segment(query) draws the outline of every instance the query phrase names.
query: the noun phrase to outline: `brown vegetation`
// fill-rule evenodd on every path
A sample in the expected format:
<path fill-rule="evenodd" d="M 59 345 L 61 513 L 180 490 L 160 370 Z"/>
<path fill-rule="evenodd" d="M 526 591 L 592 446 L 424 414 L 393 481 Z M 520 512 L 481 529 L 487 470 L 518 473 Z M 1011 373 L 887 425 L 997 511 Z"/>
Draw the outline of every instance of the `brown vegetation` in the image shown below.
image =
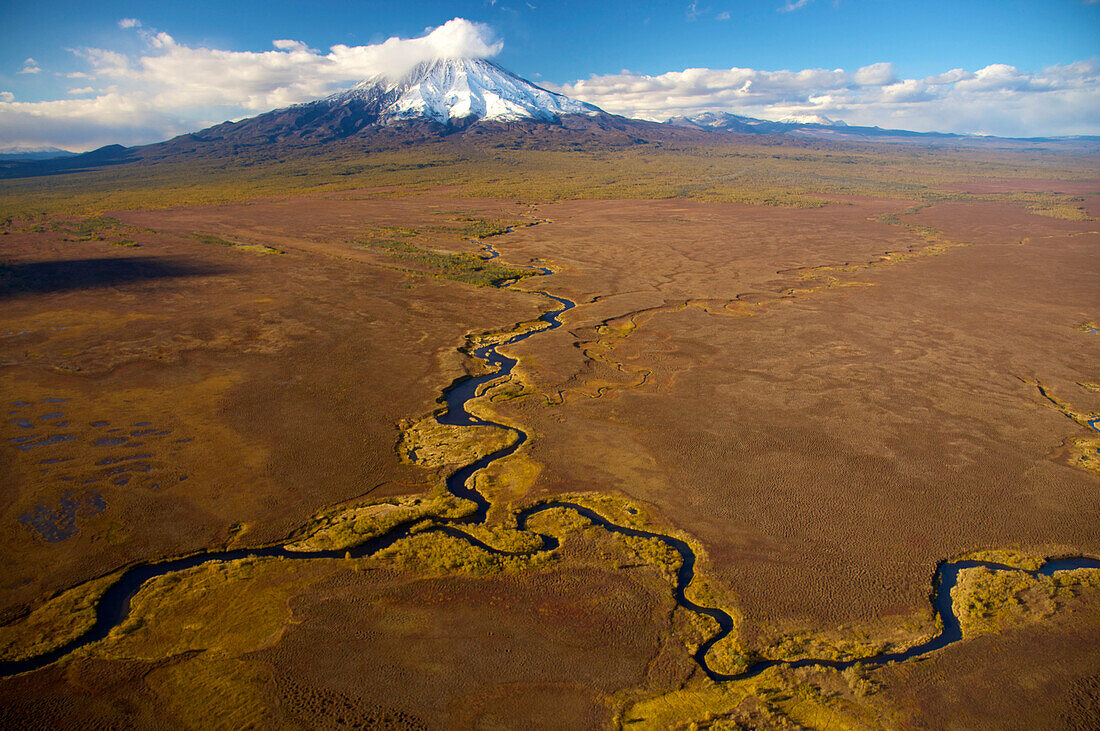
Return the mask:
<path fill-rule="evenodd" d="M 248 561 L 208 565 L 151 581 L 136 597 L 131 618 L 106 639 L 45 670 L 0 682 L 1 720 L 18 727 L 36 714 L 62 724 L 160 719 L 183 726 L 222 716 L 228 725 L 307 725 L 323 716 L 366 725 L 722 725 L 888 727 L 946 722 L 969 713 L 951 691 L 972 682 L 977 706 L 1006 692 L 975 674 L 1016 678 L 994 649 L 1002 638 L 1013 658 L 1039 654 L 1060 689 L 1036 680 L 1031 696 L 1064 710 L 1088 695 L 1095 591 L 1073 577 L 1045 582 L 1012 573 L 967 573 L 957 589 L 967 640 L 921 663 L 878 670 L 773 670 L 746 681 L 716 685 L 702 677 L 689 654 L 714 631 L 713 622 L 674 606 L 671 589 L 680 558 L 656 540 L 614 538 L 566 509 L 538 514 L 528 527 L 562 540 L 555 553 L 504 557 L 432 529 L 432 519 L 468 514 L 472 506 L 442 491 L 447 470 L 514 443 L 519 428 L 530 437 L 519 451 L 472 478 L 492 507 L 474 537 L 509 552 L 537 549 L 535 535 L 515 530 L 515 510 L 558 495 L 588 506 L 618 524 L 679 536 L 699 558 L 689 598 L 733 615 L 737 630 L 710 652 L 713 669 L 734 673 L 755 657 L 851 657 L 903 646 L 936 631 L 927 598 L 937 562 L 969 553 L 1033 568 L 1037 555 L 1098 554 L 1095 475 L 1050 451 L 1100 411 L 1095 389 L 1098 340 L 1078 323 L 1097 322 L 1095 195 L 1012 182 L 1050 175 L 1086 181 L 1090 163 L 1054 157 L 1044 169 L 1019 154 L 736 148 L 577 153 L 441 149 L 312 162 L 291 159 L 262 172 L 125 169 L 118 176 L 5 183 L 0 384 L 11 413 L 0 429 L 6 489 L 0 550 L 5 566 L 2 640 L 12 658 L 60 643 L 86 625 L 95 577 L 125 565 L 211 548 L 286 541 L 299 550 L 344 549 L 414 520 L 413 534 L 368 560 Z M 483 367 L 466 357 L 475 347 L 544 328 L 545 299 L 521 290 L 544 288 L 578 302 L 559 328 L 505 348 L 521 362 L 511 380 L 489 387 L 470 411 L 514 427 L 445 428 L 432 418 L 442 388 Z M 500 290 L 482 286 L 530 274 L 533 261 L 553 263 L 554 276 Z M 167 207 L 278 193 L 278 198 L 223 205 Z M 489 263 L 477 238 L 489 236 L 502 257 Z"/>

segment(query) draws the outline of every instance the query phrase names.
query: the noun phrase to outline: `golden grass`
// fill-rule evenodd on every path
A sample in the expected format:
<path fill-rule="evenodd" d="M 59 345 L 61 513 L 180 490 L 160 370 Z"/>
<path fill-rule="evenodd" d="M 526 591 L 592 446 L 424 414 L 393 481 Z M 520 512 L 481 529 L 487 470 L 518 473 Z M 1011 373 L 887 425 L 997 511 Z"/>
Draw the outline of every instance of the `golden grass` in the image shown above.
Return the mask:
<path fill-rule="evenodd" d="M 697 572 L 694 579 L 684 592 L 688 599 L 700 606 L 721 608 L 733 619 L 734 626 L 730 633 L 711 647 L 707 654 L 707 662 L 710 668 L 717 673 L 729 675 L 745 672 L 756 658 L 758 654 L 747 649 L 741 639 L 741 630 L 743 623 L 743 617 L 737 607 L 735 599 L 730 593 L 721 589 L 706 575 Z M 687 645 L 693 653 L 702 642 L 711 637 L 718 629 L 717 623 L 704 615 L 692 613 L 692 624 L 696 625 L 696 632 L 700 638 L 697 643 L 689 639 Z"/>
<path fill-rule="evenodd" d="M 257 664 L 210 653 L 203 653 L 183 662 L 173 664 L 149 674 L 145 681 L 150 690 L 165 704 L 174 721 L 184 728 L 200 730 L 211 729 L 228 731 L 238 729 L 271 727 L 273 713 L 265 698 L 271 675 Z"/>
<path fill-rule="evenodd" d="M 1082 569 L 1059 573 L 1053 577 L 1031 575 L 1023 571 L 992 571 L 983 567 L 960 570 L 958 581 L 951 594 L 954 611 L 960 622 L 964 638 L 986 633 L 998 633 L 1006 629 L 1040 621 L 1052 615 L 1063 605 L 1087 587 L 1100 588 L 1100 569 Z"/>
<path fill-rule="evenodd" d="M 401 540 L 364 561 L 412 573 L 431 576 L 455 574 L 487 575 L 505 572 L 518 571 L 548 560 L 547 554 L 533 554 L 529 556 L 507 556 L 488 552 L 461 539 L 436 531 L 425 531 Z"/>
<path fill-rule="evenodd" d="M 474 487 L 494 505 L 503 509 L 527 496 L 533 487 L 542 469 L 542 465 L 523 453 L 517 452 L 503 459 L 495 461 L 474 476 Z"/>
<path fill-rule="evenodd" d="M 411 424 L 402 424 L 401 438 L 397 448 L 403 462 L 430 469 L 438 467 L 469 464 L 482 457 L 509 447 L 517 441 L 519 434 L 513 429 L 490 426 L 455 426 L 440 424 L 433 414 Z"/>
<path fill-rule="evenodd" d="M 1044 562 L 1042 558 L 1032 555 L 1004 549 L 997 550 L 984 550 L 972 552 L 961 556 L 958 560 L 974 560 L 1000 564 L 1028 571 L 1034 571 L 1040 568 Z"/>
<path fill-rule="evenodd" d="M 1100 437 L 1074 437 L 1066 445 L 1069 452 L 1067 460 L 1072 466 L 1100 475 Z"/>
<path fill-rule="evenodd" d="M 402 229 L 401 238 L 380 239 L 369 236 L 358 239 L 357 249 L 377 249 L 407 266 L 394 265 L 393 268 L 410 275 L 431 276 L 481 286 L 497 286 L 509 280 L 519 279 L 532 274 L 531 269 L 511 267 L 477 254 L 442 251 L 420 247 L 404 238 L 420 233 L 415 229 L 408 233 Z M 452 229 L 443 230 L 453 233 Z"/>
<path fill-rule="evenodd" d="M 133 599 L 129 616 L 102 641 L 81 650 L 97 657 L 155 660 L 193 650 L 207 650 L 236 655 L 271 646 L 278 641 L 291 618 L 288 602 L 290 597 L 304 592 L 310 580 L 306 562 L 271 559 L 244 559 L 230 562 L 213 562 L 159 577 L 146 583 Z"/>
<path fill-rule="evenodd" d="M 94 625 L 96 616 L 95 608 L 102 594 L 119 579 L 120 573 L 116 573 L 86 582 L 61 593 L 35 608 L 28 614 L 0 627 L 0 660 L 11 661 L 34 657 L 53 650 L 81 636 Z"/>
<path fill-rule="evenodd" d="M 629 704 L 616 720 L 621 726 L 634 729 L 758 728 L 879 729 L 885 727 L 882 709 L 868 707 L 867 696 L 875 690 L 874 682 L 868 682 L 858 673 L 841 674 L 834 671 L 795 672 L 772 668 L 751 679 L 719 684 L 705 680 Z"/>
<path fill-rule="evenodd" d="M 528 529 L 546 535 L 550 535 L 560 538 L 576 533 L 592 525 L 590 521 L 571 509 L 563 508 L 551 508 L 532 516 L 528 521 Z"/>
<path fill-rule="evenodd" d="M 410 496 L 390 498 L 383 502 L 336 508 L 322 512 L 296 531 L 285 547 L 292 551 L 338 550 L 352 548 L 389 531 L 398 525 L 433 518 L 459 518 L 475 510 L 473 503 L 459 498 L 446 491 L 441 482 L 426 496 Z"/>
<path fill-rule="evenodd" d="M 486 345 L 499 345 L 515 337 L 526 333 L 535 332 L 548 328 L 549 324 L 542 320 L 532 320 L 515 324 L 512 327 L 467 335 L 466 341 L 461 350 L 465 353 L 470 354 L 475 350 Z"/>
<path fill-rule="evenodd" d="M 282 254 L 283 252 L 272 247 L 260 244 L 238 242 L 225 239 L 211 234 L 193 233 L 191 237 L 203 243 L 223 246 L 237 250 L 250 252 L 255 254 L 264 255 Z"/>
<path fill-rule="evenodd" d="M 1083 205 L 1075 204 L 1071 202 L 1066 203 L 1034 204 L 1027 206 L 1028 210 L 1035 214 L 1059 219 L 1077 221 L 1092 221 L 1094 219 L 1088 215 Z"/>

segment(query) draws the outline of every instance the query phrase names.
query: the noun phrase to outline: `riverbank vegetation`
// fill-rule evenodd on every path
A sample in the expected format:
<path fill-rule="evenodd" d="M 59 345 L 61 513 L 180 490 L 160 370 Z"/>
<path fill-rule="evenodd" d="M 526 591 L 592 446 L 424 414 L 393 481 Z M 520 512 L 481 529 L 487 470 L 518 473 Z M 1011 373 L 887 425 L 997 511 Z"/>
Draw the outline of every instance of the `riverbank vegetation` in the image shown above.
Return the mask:
<path fill-rule="evenodd" d="M 132 659 L 169 657 L 195 650 L 238 655 L 275 644 L 291 619 L 288 601 L 305 590 L 315 574 L 306 563 L 276 559 L 247 558 L 233 561 L 216 561 L 157 577 L 144 584 L 133 599 L 129 616 L 102 641 L 93 647 L 96 656 L 117 659 Z"/>
<path fill-rule="evenodd" d="M 0 661 L 11 661 L 31 658 L 54 650 L 83 635 L 94 625 L 96 618 L 96 606 L 105 591 L 118 580 L 120 573 L 114 573 L 85 583 L 62 592 L 19 618 L 0 626 Z"/>
<path fill-rule="evenodd" d="M 402 437 L 396 449 L 402 461 L 429 469 L 451 465 L 469 464 L 487 455 L 503 450 L 515 443 L 520 436 L 514 429 L 484 425 L 460 426 L 438 423 L 435 413 L 414 423 L 404 422 L 400 425 Z"/>
<path fill-rule="evenodd" d="M 426 230 L 398 227 L 376 227 L 356 238 L 356 247 L 383 252 L 400 263 L 396 268 L 406 273 L 433 276 L 479 286 L 497 286 L 506 281 L 520 279 L 535 273 L 529 268 L 513 267 L 479 254 L 445 251 L 420 246 L 415 241 L 427 241 L 440 233 L 461 238 L 481 238 L 500 234 L 519 224 L 472 217 L 462 217 L 458 226 L 437 226 Z"/>
<path fill-rule="evenodd" d="M 857 669 L 841 672 L 833 670 L 772 668 L 750 679 L 721 684 L 702 679 L 675 690 L 628 704 L 617 720 L 621 727 L 649 729 L 682 728 L 759 728 L 790 729 L 802 728 L 877 729 L 894 725 L 883 722 L 892 715 L 875 697 L 876 684 Z"/>
<path fill-rule="evenodd" d="M 1100 569 L 1082 569 L 1060 572 L 1053 576 L 1034 575 L 1025 571 L 1011 570 L 992 570 L 982 567 L 961 570 L 951 593 L 954 612 L 959 619 L 964 638 L 969 638 L 979 634 L 996 633 L 1048 618 L 1085 589 L 1100 587 Z"/>
<path fill-rule="evenodd" d="M 440 487 L 427 496 L 412 496 L 393 498 L 380 502 L 351 507 L 344 507 L 324 512 L 296 531 L 287 545 L 288 550 L 300 552 L 349 549 L 361 545 L 373 538 L 383 535 L 401 525 L 406 525 L 431 518 L 454 518 L 463 516 L 473 509 L 473 504 L 453 496 Z"/>
<path fill-rule="evenodd" d="M 1092 433 L 1087 436 L 1072 436 L 1065 438 L 1055 457 L 1074 467 L 1100 475 L 1100 436 L 1096 436 L 1100 430 L 1097 426 L 1100 422 L 1100 412 L 1094 411 L 1085 412 L 1077 409 L 1066 400 L 1055 394 L 1041 382 L 1036 380 L 1020 379 L 1024 382 L 1035 387 L 1041 396 L 1063 414 Z M 1087 390 L 1092 390 L 1088 384 L 1078 384 Z"/>

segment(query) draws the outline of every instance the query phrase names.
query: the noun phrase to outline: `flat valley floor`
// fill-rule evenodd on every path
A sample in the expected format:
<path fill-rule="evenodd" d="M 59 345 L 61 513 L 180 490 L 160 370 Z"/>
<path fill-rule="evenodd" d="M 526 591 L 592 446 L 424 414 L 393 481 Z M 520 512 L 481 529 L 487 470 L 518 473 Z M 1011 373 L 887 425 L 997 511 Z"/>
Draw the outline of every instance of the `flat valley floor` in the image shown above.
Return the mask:
<path fill-rule="evenodd" d="M 1100 711 L 1100 569 L 1038 579 L 1026 571 L 1050 556 L 1100 556 L 1100 223 L 1100 181 L 980 180 L 970 191 L 1055 190 L 1083 197 L 1084 221 L 1048 216 L 1007 199 L 918 201 L 840 195 L 816 210 L 684 200 L 585 200 L 532 203 L 462 196 L 442 188 L 403 196 L 377 189 L 109 214 L 100 220 L 11 223 L 0 237 L 4 266 L 0 298 L 1 650 L 6 661 L 35 656 L 76 638 L 93 622 L 97 599 L 125 567 L 204 551 L 278 544 L 344 550 L 405 520 L 414 532 L 372 557 L 211 562 L 149 581 L 111 634 L 43 668 L 0 680 L 0 722 L 7 728 L 40 726 L 581 728 L 708 725 L 774 728 L 1090 728 Z M 860 658 L 915 644 L 938 632 L 930 598 L 939 562 L 966 557 L 991 559 L 1020 571 L 965 570 L 952 595 L 964 640 L 912 661 L 848 670 L 775 668 L 742 681 L 710 681 L 691 654 L 717 627 L 674 601 L 676 559 L 655 542 L 616 536 L 570 512 L 548 511 L 537 530 L 561 539 L 556 551 L 523 554 L 516 512 L 548 499 L 577 500 L 616 522 L 687 540 L 698 559 L 689 598 L 734 617 L 735 630 L 710 652 L 712 667 L 733 672 L 755 658 Z M 490 505 L 474 537 L 515 555 L 499 555 L 427 527 L 465 508 L 442 489 L 446 475 L 515 439 L 515 430 L 438 426 L 432 417 L 447 386 L 485 368 L 465 351 L 527 328 L 554 305 L 539 290 L 576 303 L 557 327 L 500 349 L 518 362 L 510 376 L 483 389 L 469 411 L 526 434 L 523 445 L 470 479 Z M 530 272 L 551 269 L 502 288 L 477 285 Z"/>

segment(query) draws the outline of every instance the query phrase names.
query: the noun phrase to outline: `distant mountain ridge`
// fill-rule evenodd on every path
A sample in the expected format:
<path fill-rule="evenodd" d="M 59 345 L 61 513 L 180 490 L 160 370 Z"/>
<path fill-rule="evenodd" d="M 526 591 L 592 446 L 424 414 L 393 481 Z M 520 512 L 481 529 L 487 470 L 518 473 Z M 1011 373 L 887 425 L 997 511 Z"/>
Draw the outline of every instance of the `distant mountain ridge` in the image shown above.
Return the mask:
<path fill-rule="evenodd" d="M 0 161 L 30 161 L 43 160 L 75 156 L 77 153 L 51 146 L 39 146 L 35 147 L 23 146 L 12 146 L 10 147 L 0 147 Z"/>
<path fill-rule="evenodd" d="M 676 116 L 669 119 L 665 123 L 675 126 L 743 133 L 764 134 L 783 134 L 798 133 L 812 135 L 824 132 L 832 132 L 860 137 L 928 136 L 957 138 L 974 136 L 939 132 L 926 133 L 849 125 L 844 122 L 835 121 L 819 115 L 796 115 L 777 121 L 772 121 L 742 116 L 726 112 L 703 112 L 689 116 Z"/>
<path fill-rule="evenodd" d="M 748 117 L 726 112 L 702 112 L 694 115 L 670 117 L 665 123 L 677 127 L 733 133 L 783 135 L 843 141 L 921 142 L 928 144 L 954 144 L 966 146 L 988 146 L 1010 142 L 1077 141 L 1091 142 L 1100 141 L 1100 137 L 1084 136 L 1062 137 L 1009 138 L 941 132 L 920 132 L 898 129 L 888 129 L 875 126 L 858 126 L 816 115 L 795 115 L 779 121 L 771 121 Z"/>

